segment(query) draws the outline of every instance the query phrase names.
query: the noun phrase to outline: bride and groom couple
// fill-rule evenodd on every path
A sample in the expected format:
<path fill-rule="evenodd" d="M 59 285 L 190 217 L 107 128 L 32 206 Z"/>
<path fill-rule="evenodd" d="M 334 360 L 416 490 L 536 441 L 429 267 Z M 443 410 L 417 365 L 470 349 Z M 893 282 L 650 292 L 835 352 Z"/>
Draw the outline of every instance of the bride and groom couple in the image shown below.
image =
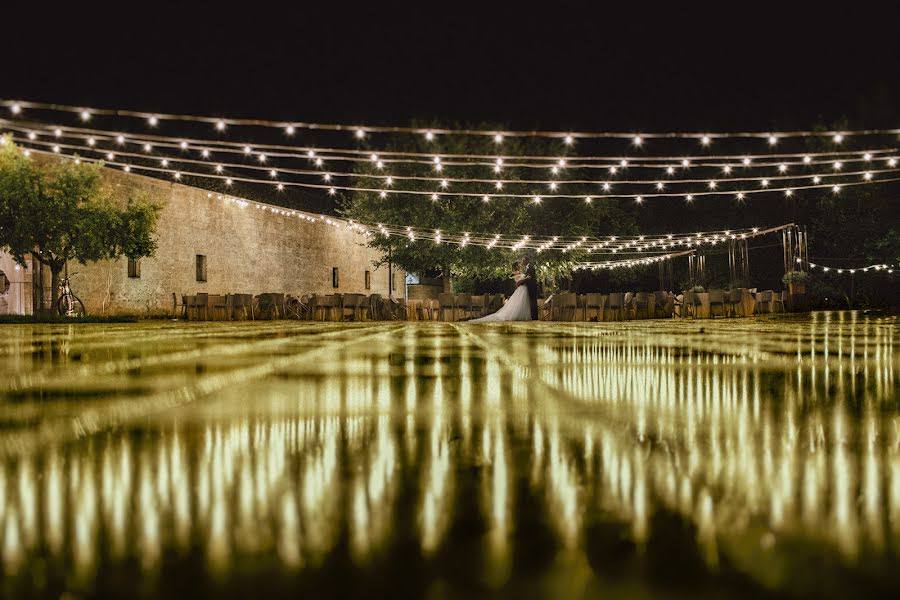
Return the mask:
<path fill-rule="evenodd" d="M 534 266 L 531 264 L 530 257 L 526 255 L 522 260 L 521 264 L 514 264 L 513 268 L 516 285 L 515 291 L 501 309 L 496 312 L 481 318 L 468 321 L 472 323 L 538 320 L 537 294 L 537 284 Z"/>

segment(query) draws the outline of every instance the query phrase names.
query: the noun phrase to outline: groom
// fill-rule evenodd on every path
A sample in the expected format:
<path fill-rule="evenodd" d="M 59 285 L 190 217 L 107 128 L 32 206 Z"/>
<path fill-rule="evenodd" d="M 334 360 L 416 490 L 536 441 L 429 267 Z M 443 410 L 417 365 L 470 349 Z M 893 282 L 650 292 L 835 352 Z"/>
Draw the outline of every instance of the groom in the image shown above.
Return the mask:
<path fill-rule="evenodd" d="M 538 316 L 537 297 L 538 293 L 534 266 L 532 264 L 529 256 L 523 256 L 523 273 L 525 276 L 517 284 L 517 286 L 526 285 L 529 296 L 530 310 L 532 320 L 537 320 Z"/>

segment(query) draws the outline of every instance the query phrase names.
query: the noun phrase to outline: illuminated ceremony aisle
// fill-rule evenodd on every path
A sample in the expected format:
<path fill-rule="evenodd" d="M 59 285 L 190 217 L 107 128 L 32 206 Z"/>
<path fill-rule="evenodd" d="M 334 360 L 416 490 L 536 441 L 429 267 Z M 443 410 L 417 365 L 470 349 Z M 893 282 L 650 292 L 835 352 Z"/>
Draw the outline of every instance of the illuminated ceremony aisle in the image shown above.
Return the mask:
<path fill-rule="evenodd" d="M 684 595 L 756 596 L 763 590 L 836 597 L 893 594 L 900 585 L 895 559 L 900 538 L 900 424 L 896 317 L 840 312 L 700 322 L 453 324 L 448 323 L 328 324 L 311 322 L 6 326 L 0 339 L 0 461 L 0 597 L 138 597 L 178 593 L 195 597 L 263 597 L 277 593 L 437 597 L 527 597 L 541 591 L 557 597 Z"/>

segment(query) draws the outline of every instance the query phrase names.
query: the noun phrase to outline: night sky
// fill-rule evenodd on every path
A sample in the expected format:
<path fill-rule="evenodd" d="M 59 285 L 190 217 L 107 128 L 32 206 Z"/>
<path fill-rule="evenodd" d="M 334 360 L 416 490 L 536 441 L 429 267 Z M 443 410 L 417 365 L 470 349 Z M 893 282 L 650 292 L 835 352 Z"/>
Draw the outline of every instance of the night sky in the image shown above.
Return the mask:
<path fill-rule="evenodd" d="M 160 3 L 91 11 L 80 5 L 66 14 L 43 5 L 39 14 L 4 8 L 4 53 L 0 97 L 166 112 L 351 123 L 404 124 L 415 118 L 474 123 L 493 122 L 520 129 L 653 131 L 698 130 L 758 130 L 804 128 L 847 116 L 851 127 L 896 127 L 900 92 L 899 47 L 895 15 L 879 12 L 878 4 L 844 3 L 843 11 L 785 9 L 786 3 L 741 3 L 741 10 L 721 3 L 701 9 L 660 9 L 648 4 L 628 13 L 608 9 L 609 2 L 592 11 L 564 3 L 546 3 L 541 11 L 520 5 L 494 10 L 453 2 L 389 13 L 378 3 L 326 12 L 306 9 L 288 12 L 258 3 L 243 3 L 239 11 L 223 8 L 184 9 Z"/>

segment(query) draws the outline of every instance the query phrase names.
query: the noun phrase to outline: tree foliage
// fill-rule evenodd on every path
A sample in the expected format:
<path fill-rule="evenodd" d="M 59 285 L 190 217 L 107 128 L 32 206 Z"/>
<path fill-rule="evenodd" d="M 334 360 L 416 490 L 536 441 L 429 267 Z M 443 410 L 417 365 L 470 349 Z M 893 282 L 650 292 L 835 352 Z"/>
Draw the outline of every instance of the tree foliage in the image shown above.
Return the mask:
<path fill-rule="evenodd" d="M 441 136 L 439 145 L 411 135 L 390 139 L 386 146 L 387 151 L 431 153 L 442 158 L 442 172 L 432 171 L 433 182 L 402 178 L 422 174 L 422 165 L 387 162 L 384 170 L 378 169 L 374 161 L 359 167 L 354 187 L 372 190 L 352 193 L 343 200 L 342 211 L 344 215 L 361 223 L 374 224 L 382 223 L 450 232 L 493 235 L 497 233 L 536 236 L 554 235 L 585 236 L 627 231 L 634 228 L 633 216 L 614 202 L 598 203 L 588 206 L 583 199 L 549 200 L 537 206 L 528 199 L 503 197 L 503 191 L 534 195 L 553 193 L 534 184 L 507 183 L 502 191 L 495 191 L 487 203 L 479 196 L 459 196 L 466 192 L 481 194 L 494 179 L 520 179 L 523 172 L 534 172 L 532 179 L 547 179 L 552 164 L 543 169 L 503 169 L 499 175 L 494 172 L 494 157 L 502 157 L 506 163 L 514 163 L 516 156 L 542 154 L 565 156 L 566 149 L 561 140 L 529 139 L 527 143 L 517 138 L 506 139 L 500 149 L 489 137 L 467 136 Z M 440 272 L 447 282 L 448 276 L 482 279 L 508 276 L 512 262 L 521 258 L 523 253 L 501 248 L 490 249 L 469 245 L 464 247 L 431 241 L 373 235 L 368 244 L 382 253 L 382 262 L 391 261 L 409 272 L 421 274 Z M 538 267 L 539 277 L 546 280 L 571 271 L 575 263 L 585 257 L 582 251 L 563 252 L 557 250 L 540 253 L 530 252 Z M 396 186 L 425 193 L 418 197 L 379 196 L 380 189 L 391 190 L 383 184 L 388 173 L 392 176 Z M 452 181 L 446 190 L 438 184 L 442 177 L 486 180 L 479 184 Z M 598 191 L 566 183 L 566 193 L 590 195 Z M 486 155 L 485 159 L 454 158 L 453 155 Z M 432 193 L 439 194 L 436 201 L 429 199 Z"/>
<path fill-rule="evenodd" d="M 39 163 L 27 156 L 7 138 L 3 138 L 4 143 L 0 147 L 0 248 L 6 249 L 18 263 L 25 265 L 25 255 L 31 255 L 52 270 L 54 290 L 58 276 L 67 260 L 77 260 L 83 263 L 126 256 L 136 258 L 152 255 L 156 249 L 156 242 L 153 235 L 160 208 L 144 199 L 133 197 L 118 199 L 102 182 L 101 165 L 71 161 Z"/>

